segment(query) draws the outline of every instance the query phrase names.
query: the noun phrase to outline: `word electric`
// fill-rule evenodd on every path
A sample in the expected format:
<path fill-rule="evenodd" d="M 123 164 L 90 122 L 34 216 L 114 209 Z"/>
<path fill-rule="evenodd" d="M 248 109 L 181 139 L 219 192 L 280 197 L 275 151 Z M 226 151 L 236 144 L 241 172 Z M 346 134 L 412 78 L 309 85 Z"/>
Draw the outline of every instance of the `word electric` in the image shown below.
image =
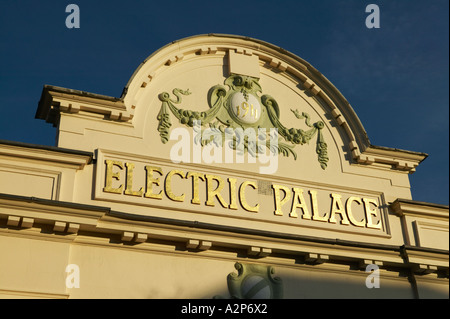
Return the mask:
<path fill-rule="evenodd" d="M 215 207 L 217 202 L 225 209 L 236 210 L 240 209 L 252 213 L 259 213 L 260 209 L 258 189 L 258 182 L 246 180 L 239 181 L 235 178 L 230 177 L 226 178 L 216 175 L 190 171 L 185 172 L 179 169 L 173 169 L 165 173 L 161 167 L 140 164 L 138 169 L 135 163 L 115 160 L 105 160 L 105 183 L 102 192 L 160 200 L 167 200 L 183 203 L 188 201 L 186 190 L 191 189 L 190 203 L 196 205 L 202 205 L 201 197 L 206 197 L 205 206 Z M 382 229 L 382 223 L 377 200 L 370 198 L 351 196 L 344 197 L 340 194 L 319 192 L 315 190 L 307 190 L 297 187 L 289 187 L 272 183 L 273 205 L 272 211 L 274 216 L 287 216 L 306 220 L 376 229 Z M 134 175 L 139 171 L 140 175 Z M 323 207 L 328 207 L 325 211 Z M 327 205 L 323 202 L 328 201 Z"/>

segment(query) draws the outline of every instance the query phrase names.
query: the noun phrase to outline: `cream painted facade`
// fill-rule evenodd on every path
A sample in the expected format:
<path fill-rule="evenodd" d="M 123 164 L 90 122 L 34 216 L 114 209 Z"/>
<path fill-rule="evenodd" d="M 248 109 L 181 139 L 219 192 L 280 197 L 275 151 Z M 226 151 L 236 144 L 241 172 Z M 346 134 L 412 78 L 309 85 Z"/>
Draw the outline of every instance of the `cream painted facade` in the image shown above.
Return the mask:
<path fill-rule="evenodd" d="M 348 102 L 326 78 L 304 60 L 269 43 L 244 37 L 212 34 L 192 37 L 173 42 L 148 57 L 134 73 L 120 98 L 111 97 L 52 86 L 44 86 L 36 117 L 57 126 L 57 147 L 50 147 L 0 141 L 0 298 L 313 298 L 449 298 L 449 211 L 447 206 L 414 201 L 411 197 L 409 176 L 425 158 L 426 154 L 371 145 L 362 125 Z M 239 129 L 278 128 L 277 144 L 273 147 L 280 154 L 264 159 L 273 138 L 267 134 L 258 139 L 263 153 L 253 157 L 250 137 L 244 139 L 243 164 L 238 158 L 239 149 L 211 148 L 211 144 L 202 146 L 196 136 L 239 143 Z M 198 131 L 192 120 L 202 120 L 202 130 Z M 273 164 L 276 170 L 268 174 L 263 170 Z"/>

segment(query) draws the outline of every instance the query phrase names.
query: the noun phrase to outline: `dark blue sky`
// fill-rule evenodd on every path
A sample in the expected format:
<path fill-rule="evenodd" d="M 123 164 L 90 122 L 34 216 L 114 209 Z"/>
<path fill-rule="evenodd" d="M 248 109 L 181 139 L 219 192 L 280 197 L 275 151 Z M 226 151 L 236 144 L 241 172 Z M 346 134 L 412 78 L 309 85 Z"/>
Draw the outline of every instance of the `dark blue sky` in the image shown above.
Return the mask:
<path fill-rule="evenodd" d="M 47 145 L 54 145 L 56 130 L 49 124 L 34 118 L 43 85 L 48 84 L 118 97 L 134 71 L 142 61 L 154 51 L 175 40 L 198 34 L 215 33 L 235 34 L 256 38 L 279 46 L 305 59 L 328 78 L 345 96 L 361 119 L 372 144 L 428 153 L 428 157 L 411 176 L 413 199 L 448 205 L 449 199 L 449 0 L 418 1 L 414 0 L 365 1 L 359 0 L 309 1 L 253 1 L 134 1 L 29 1 L 0 1 L 0 139 Z M 381 26 L 378 30 L 365 28 L 366 6 L 371 3 L 378 4 L 381 14 Z M 65 7 L 71 3 L 77 4 L 81 10 L 80 29 L 68 29 L 65 25 L 66 16 Z"/>

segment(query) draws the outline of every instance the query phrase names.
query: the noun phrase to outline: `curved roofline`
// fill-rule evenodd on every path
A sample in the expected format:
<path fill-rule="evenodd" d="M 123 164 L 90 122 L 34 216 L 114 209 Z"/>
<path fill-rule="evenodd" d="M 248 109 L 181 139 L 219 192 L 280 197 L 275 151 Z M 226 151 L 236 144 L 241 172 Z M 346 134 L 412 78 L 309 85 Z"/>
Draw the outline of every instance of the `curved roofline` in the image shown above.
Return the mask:
<path fill-rule="evenodd" d="M 130 120 L 133 116 L 133 107 L 127 103 L 127 99 L 132 99 L 136 89 L 143 87 L 139 76 L 149 77 L 151 81 L 153 74 L 145 72 L 151 72 L 153 67 L 161 63 L 168 65 L 172 63 L 173 58 L 175 62 L 183 58 L 183 50 L 199 50 L 201 55 L 205 50 L 210 51 L 237 48 L 247 49 L 259 56 L 260 60 L 276 64 L 275 68 L 288 73 L 295 78 L 317 97 L 322 99 L 323 103 L 328 106 L 330 114 L 337 122 L 349 139 L 347 144 L 352 157 L 356 163 L 365 164 L 371 164 L 375 162 L 396 166 L 401 170 L 413 171 L 418 164 L 427 157 L 428 154 L 372 145 L 362 123 L 353 108 L 343 95 L 327 78 L 308 62 L 293 53 L 273 44 L 257 39 L 245 36 L 225 34 L 210 33 L 190 36 L 170 42 L 152 53 L 135 69 L 123 90 L 120 98 L 115 98 L 91 94 L 85 92 L 50 86 L 46 86 L 43 93 L 36 117 L 41 118 L 47 118 L 51 97 L 53 91 L 74 96 L 87 96 L 99 100 L 106 100 L 121 103 L 122 120 Z M 154 63 L 149 60 L 155 59 Z M 228 39 L 228 41 L 219 39 Z"/>
<path fill-rule="evenodd" d="M 181 43 L 192 39 L 204 37 L 231 38 L 253 42 L 263 45 L 268 48 L 275 50 L 281 54 L 293 59 L 306 66 L 308 70 L 321 80 L 337 97 L 339 100 L 347 106 L 354 121 L 359 126 L 359 130 L 363 135 L 364 141 L 364 148 L 369 147 L 371 144 L 366 131 L 358 116 L 342 93 L 320 72 L 308 62 L 297 55 L 281 47 L 262 40 L 246 36 L 230 34 L 209 33 L 207 34 L 202 34 L 190 36 L 173 41 L 165 45 L 152 53 L 138 66 L 130 78 L 123 90 L 120 99 L 124 99 L 132 82 L 137 74 L 146 63 L 153 57 L 165 49 L 178 43 Z"/>

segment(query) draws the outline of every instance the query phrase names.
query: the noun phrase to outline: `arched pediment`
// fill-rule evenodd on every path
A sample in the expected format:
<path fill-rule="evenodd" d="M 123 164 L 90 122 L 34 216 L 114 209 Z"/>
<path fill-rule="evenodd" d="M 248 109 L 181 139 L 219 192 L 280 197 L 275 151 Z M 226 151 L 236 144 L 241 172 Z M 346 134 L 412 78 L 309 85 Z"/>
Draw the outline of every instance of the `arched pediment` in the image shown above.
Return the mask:
<path fill-rule="evenodd" d="M 162 101 L 156 97 L 165 92 L 168 103 L 172 100 L 183 101 L 178 105 L 179 110 L 196 112 L 191 118 L 191 123 L 197 113 L 209 110 L 215 101 L 209 100 L 212 88 L 222 86 L 224 95 L 233 75 L 250 78 L 259 86 L 258 91 L 253 92 L 259 99 L 272 104 L 278 115 L 270 123 L 277 127 L 287 146 L 280 150 L 281 154 L 295 156 L 306 151 L 295 146 L 302 143 L 318 144 L 300 131 L 308 132 L 309 125 L 312 121 L 312 128 L 324 125 L 321 138 L 329 149 L 335 147 L 340 157 L 329 158 L 329 161 L 366 164 L 381 163 L 401 169 L 414 169 L 416 162 L 407 163 L 409 159 L 395 159 L 400 153 L 386 155 L 377 148 L 372 146 L 361 122 L 351 106 L 335 86 L 322 74 L 307 62 L 294 54 L 266 42 L 246 37 L 216 34 L 210 34 L 191 37 L 172 42 L 149 56 L 136 70 L 125 88 L 122 97 L 129 113 L 133 115 L 140 114 L 133 120 L 137 128 L 145 131 L 144 126 L 151 125 L 146 116 L 149 107 L 159 109 Z M 316 150 L 311 146 L 313 152 L 322 152 L 318 159 L 322 167 L 329 165 L 325 160 L 328 150 Z M 308 123 L 299 122 L 304 112 L 308 118 Z M 172 120 L 176 122 L 190 120 L 175 116 Z M 189 90 L 190 96 L 184 96 L 180 92 Z M 173 94 L 173 89 L 179 89 L 178 94 Z M 241 89 L 233 87 L 233 92 Z"/>

